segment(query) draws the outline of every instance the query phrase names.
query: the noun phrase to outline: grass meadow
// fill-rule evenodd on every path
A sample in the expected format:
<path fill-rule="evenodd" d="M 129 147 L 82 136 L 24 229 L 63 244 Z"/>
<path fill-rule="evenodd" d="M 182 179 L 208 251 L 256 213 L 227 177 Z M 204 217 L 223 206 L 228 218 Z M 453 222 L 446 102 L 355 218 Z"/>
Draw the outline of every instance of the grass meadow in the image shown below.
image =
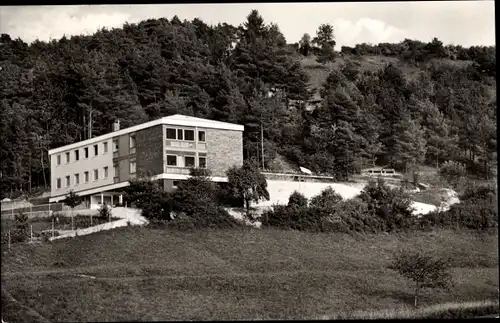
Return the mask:
<path fill-rule="evenodd" d="M 384 235 L 358 235 L 314 233 L 268 229 L 203 230 L 184 232 L 174 230 L 130 227 L 44 244 L 18 244 L 2 255 L 2 317 L 6 322 L 89 321 L 286 319 L 409 317 L 423 313 L 412 312 L 412 286 L 387 267 L 393 253 L 402 248 L 411 248 L 426 251 L 434 255 L 451 257 L 453 265 L 452 274 L 455 286 L 449 291 L 430 291 L 420 298 L 422 306 L 436 311 L 437 306 L 469 306 L 480 303 L 487 307 L 488 302 L 498 302 L 498 236 L 461 231 L 442 230 Z"/>

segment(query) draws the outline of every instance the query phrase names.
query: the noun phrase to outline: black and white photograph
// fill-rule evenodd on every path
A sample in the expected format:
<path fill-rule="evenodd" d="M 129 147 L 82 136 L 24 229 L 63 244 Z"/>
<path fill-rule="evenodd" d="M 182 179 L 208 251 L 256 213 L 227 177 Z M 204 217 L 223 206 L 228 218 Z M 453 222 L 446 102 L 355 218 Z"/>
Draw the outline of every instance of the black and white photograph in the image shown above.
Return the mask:
<path fill-rule="evenodd" d="M 357 1 L 349 2 L 232 2 L 0 5 L 0 138 L 1 262 L 1 323 L 176 321 L 447 319 L 500 318 L 497 162 L 497 104 L 495 18 L 495 1 Z"/>

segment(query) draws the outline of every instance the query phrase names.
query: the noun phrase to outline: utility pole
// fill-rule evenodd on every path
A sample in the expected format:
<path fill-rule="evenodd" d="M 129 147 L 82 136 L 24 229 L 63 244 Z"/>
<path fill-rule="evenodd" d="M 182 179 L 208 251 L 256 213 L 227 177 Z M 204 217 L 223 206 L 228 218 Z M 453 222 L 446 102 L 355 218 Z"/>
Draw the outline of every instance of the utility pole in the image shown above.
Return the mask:
<path fill-rule="evenodd" d="M 264 172 L 264 167 L 265 163 L 264 158 L 264 154 L 263 137 L 263 129 L 262 120 L 261 122 L 261 147 L 262 163 L 262 169 Z"/>

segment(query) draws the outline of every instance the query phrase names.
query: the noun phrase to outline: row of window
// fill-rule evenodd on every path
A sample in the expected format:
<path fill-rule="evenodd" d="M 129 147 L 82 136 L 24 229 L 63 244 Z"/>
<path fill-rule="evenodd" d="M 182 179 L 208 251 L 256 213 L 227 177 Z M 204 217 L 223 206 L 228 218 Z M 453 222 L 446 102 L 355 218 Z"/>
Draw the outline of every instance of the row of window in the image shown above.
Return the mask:
<path fill-rule="evenodd" d="M 197 166 L 195 162 L 196 160 L 195 156 L 183 156 L 173 155 L 167 154 L 166 158 L 167 162 L 167 166 L 178 167 L 186 167 L 190 168 L 193 167 L 203 168 L 207 168 L 207 158 L 205 157 L 198 157 L 198 164 Z"/>
<path fill-rule="evenodd" d="M 133 149 L 136 145 L 135 134 L 131 134 L 129 137 L 129 148 Z M 75 162 L 80 160 L 80 149 L 73 150 L 73 161 Z M 99 144 L 94 144 L 92 148 L 93 154 L 94 157 L 99 155 Z M 83 158 L 88 160 L 89 156 L 89 151 L 90 153 L 89 147 L 83 147 Z M 108 153 L 108 142 L 102 142 L 102 153 L 104 154 Z M 118 139 L 113 139 L 113 152 L 118 151 L 119 146 Z M 67 164 L 71 162 L 71 153 L 66 151 L 65 156 L 65 163 Z M 57 157 L 57 165 L 61 165 L 61 153 Z"/>
<path fill-rule="evenodd" d="M 80 175 L 81 174 L 77 173 L 73 175 L 73 184 L 69 175 L 65 177 L 65 187 L 68 187 L 72 185 L 79 185 L 80 183 Z M 83 182 L 87 184 L 90 180 L 90 173 L 89 171 L 85 171 L 84 173 L 83 171 Z M 94 168 L 93 173 L 93 181 L 95 181 L 99 180 L 99 170 Z M 62 179 L 57 177 L 56 182 L 56 186 L 58 190 L 62 187 Z M 108 167 L 104 167 L 103 170 L 103 179 L 106 179 L 108 176 Z"/>
<path fill-rule="evenodd" d="M 167 128 L 166 131 L 166 137 L 167 139 L 176 140 L 191 141 L 195 141 L 195 130 L 191 130 L 178 128 Z M 205 131 L 200 131 L 199 129 L 198 134 L 198 142 L 205 142 L 206 138 Z"/>

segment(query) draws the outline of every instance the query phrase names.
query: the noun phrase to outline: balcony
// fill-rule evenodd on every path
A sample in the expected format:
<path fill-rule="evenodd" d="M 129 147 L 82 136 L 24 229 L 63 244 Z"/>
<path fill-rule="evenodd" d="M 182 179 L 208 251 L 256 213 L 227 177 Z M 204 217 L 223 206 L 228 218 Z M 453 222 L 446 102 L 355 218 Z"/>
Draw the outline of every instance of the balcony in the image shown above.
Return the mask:
<path fill-rule="evenodd" d="M 168 138 L 165 142 L 167 148 L 175 148 L 192 149 L 205 150 L 207 149 L 207 145 L 203 142 L 186 141 L 168 140 Z"/>
<path fill-rule="evenodd" d="M 177 167 L 165 166 L 165 173 L 174 174 L 190 175 L 190 168 Z"/>

